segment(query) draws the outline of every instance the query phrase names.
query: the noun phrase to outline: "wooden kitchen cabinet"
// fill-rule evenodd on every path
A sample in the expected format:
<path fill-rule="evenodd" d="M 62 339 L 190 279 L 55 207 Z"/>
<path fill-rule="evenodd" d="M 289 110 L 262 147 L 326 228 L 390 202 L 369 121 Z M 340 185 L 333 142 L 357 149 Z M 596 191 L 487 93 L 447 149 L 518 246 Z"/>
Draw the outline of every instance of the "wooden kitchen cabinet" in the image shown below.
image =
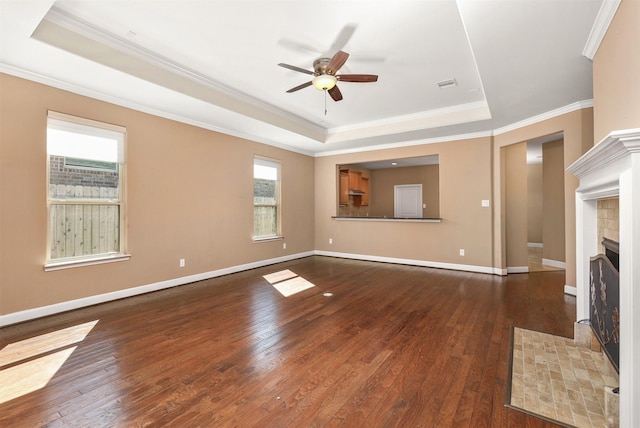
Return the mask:
<path fill-rule="evenodd" d="M 368 206 L 369 204 L 369 178 L 363 177 L 361 179 L 360 185 L 361 183 L 361 189 L 364 193 L 361 197 L 361 205 L 364 206 Z"/>
<path fill-rule="evenodd" d="M 339 205 L 349 205 L 349 192 L 348 194 L 349 186 L 349 172 L 346 170 L 340 170 L 339 175 Z"/>
<path fill-rule="evenodd" d="M 368 206 L 369 202 L 369 177 L 362 177 L 362 173 L 358 171 L 344 169 L 339 171 L 339 205 L 349 205 L 351 197 L 354 206 Z"/>
<path fill-rule="evenodd" d="M 361 172 L 358 171 L 348 170 L 349 185 L 349 190 L 353 190 L 360 191 L 361 189 Z"/>

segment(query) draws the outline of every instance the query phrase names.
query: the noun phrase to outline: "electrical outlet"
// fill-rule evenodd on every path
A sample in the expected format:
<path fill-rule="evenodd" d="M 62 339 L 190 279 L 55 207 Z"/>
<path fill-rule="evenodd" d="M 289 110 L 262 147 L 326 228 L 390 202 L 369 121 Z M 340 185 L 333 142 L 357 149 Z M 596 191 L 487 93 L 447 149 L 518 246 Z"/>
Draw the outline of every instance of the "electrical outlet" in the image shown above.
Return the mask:
<path fill-rule="evenodd" d="M 329 244 L 332 244 L 333 242 L 332 238 L 329 238 Z"/>
<path fill-rule="evenodd" d="M 465 250 L 464 249 L 460 249 L 459 251 L 459 255 L 462 256 L 466 255 L 465 254 Z"/>
<path fill-rule="evenodd" d="M 286 243 L 283 243 L 283 249 L 286 249 L 287 245 Z"/>
<path fill-rule="evenodd" d="M 179 267 L 183 268 L 184 266 L 185 268 L 186 262 L 184 258 L 179 260 Z"/>

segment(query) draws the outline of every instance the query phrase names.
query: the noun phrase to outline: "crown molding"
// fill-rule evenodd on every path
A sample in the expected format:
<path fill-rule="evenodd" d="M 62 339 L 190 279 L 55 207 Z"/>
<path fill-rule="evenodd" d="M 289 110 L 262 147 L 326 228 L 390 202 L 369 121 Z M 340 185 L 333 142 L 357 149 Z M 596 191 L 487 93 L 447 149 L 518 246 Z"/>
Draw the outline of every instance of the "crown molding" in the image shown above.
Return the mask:
<path fill-rule="evenodd" d="M 127 108 L 167 119 L 176 121 L 228 135 L 280 148 L 297 153 L 314 157 L 322 157 L 365 152 L 455 141 L 495 136 L 560 116 L 581 109 L 593 107 L 593 100 L 582 101 L 532 117 L 498 129 L 465 134 L 454 135 L 376 145 L 356 148 L 317 152 L 302 149 L 255 135 L 236 131 L 195 120 L 184 116 L 177 115 L 93 90 L 29 71 L 4 63 L 0 63 L 0 72 L 84 96 Z"/>
<path fill-rule="evenodd" d="M 576 111 L 593 107 L 593 99 L 589 100 L 579 101 L 560 108 L 549 111 L 500 128 L 494 130 L 492 135 L 496 136 L 522 128 L 557 117 Z"/>
<path fill-rule="evenodd" d="M 496 136 L 564 115 L 565 114 L 584 109 L 593 107 L 593 100 L 584 100 L 528 118 L 518 122 L 494 130 L 482 131 L 474 133 L 454 135 L 442 137 L 437 137 L 428 139 L 414 140 L 402 143 L 394 143 L 350 149 L 327 151 L 315 154 L 314 157 L 320 157 L 364 152 L 394 148 L 406 147 L 427 144 L 431 144 L 454 141 Z"/>
<path fill-rule="evenodd" d="M 0 72 L 79 95 L 127 108 L 144 113 L 205 129 L 227 135 L 272 146 L 313 157 L 313 151 L 309 150 L 305 150 L 291 146 L 256 135 L 236 131 L 224 128 L 200 121 L 194 120 L 188 117 L 174 114 L 118 97 L 76 85 L 26 70 L 4 63 L 0 63 Z"/>
<path fill-rule="evenodd" d="M 594 57 L 616 13 L 621 2 L 621 0 L 603 0 L 599 11 L 597 15 L 590 33 L 582 53 L 582 55 L 592 60 Z"/>

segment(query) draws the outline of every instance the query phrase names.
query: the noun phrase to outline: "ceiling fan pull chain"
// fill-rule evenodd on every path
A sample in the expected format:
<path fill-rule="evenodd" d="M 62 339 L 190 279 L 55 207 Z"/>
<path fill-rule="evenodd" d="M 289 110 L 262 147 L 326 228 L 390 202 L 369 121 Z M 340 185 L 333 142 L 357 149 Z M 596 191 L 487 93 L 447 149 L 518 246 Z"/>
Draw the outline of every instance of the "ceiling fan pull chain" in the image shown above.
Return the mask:
<path fill-rule="evenodd" d="M 324 89 L 323 91 L 325 96 L 324 99 L 324 100 L 325 107 L 324 112 L 325 117 L 327 113 L 327 89 Z"/>

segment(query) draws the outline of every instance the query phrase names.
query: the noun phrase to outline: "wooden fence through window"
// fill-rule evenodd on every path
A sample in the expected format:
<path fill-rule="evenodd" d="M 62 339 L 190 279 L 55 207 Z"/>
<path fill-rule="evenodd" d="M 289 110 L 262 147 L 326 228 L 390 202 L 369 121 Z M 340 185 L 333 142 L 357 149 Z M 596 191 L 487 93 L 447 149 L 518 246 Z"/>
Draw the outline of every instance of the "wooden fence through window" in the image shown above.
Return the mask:
<path fill-rule="evenodd" d="M 267 236 L 276 235 L 278 232 L 277 205 L 275 205 L 275 197 L 256 197 L 254 199 L 254 236 Z"/>
<path fill-rule="evenodd" d="M 64 200 L 64 202 L 51 202 L 50 206 L 51 260 L 90 255 L 120 252 L 120 207 L 118 202 L 112 202 L 118 200 L 118 189 L 113 187 L 106 187 L 71 185 L 52 185 L 50 187 L 50 198 Z M 82 200 L 75 203 L 75 199 Z"/>

